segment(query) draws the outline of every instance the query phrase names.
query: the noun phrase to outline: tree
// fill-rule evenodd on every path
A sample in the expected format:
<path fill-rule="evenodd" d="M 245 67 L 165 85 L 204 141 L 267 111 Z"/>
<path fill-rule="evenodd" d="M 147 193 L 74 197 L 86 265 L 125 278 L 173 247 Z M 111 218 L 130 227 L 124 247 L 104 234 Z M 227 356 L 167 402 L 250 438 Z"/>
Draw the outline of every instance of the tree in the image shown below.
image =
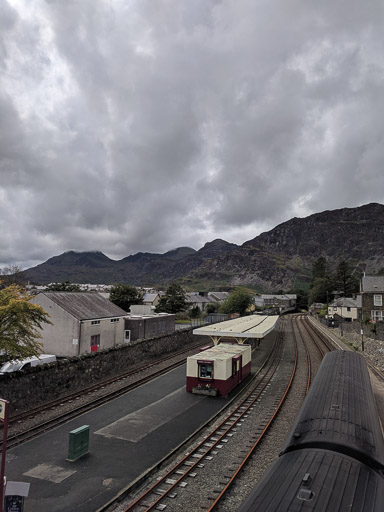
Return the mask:
<path fill-rule="evenodd" d="M 296 302 L 296 306 L 298 310 L 305 309 L 307 308 L 308 304 L 308 291 L 307 291 L 302 288 L 298 287 L 299 288 L 295 288 L 289 293 L 296 294 L 297 297 Z"/>
<path fill-rule="evenodd" d="M 348 261 L 340 260 L 338 264 L 334 278 L 335 288 L 338 291 L 344 296 L 348 296 L 359 291 L 359 279 L 353 275 L 353 271 Z"/>
<path fill-rule="evenodd" d="M 43 323 L 51 324 L 49 316 L 41 307 L 30 302 L 31 298 L 27 294 L 24 288 L 16 285 L 12 285 L 8 287 L 0 290 L 0 352 L 2 359 L 7 360 L 22 359 L 33 356 L 38 356 L 42 351 L 42 344 L 38 341 L 41 337 L 40 331 Z"/>
<path fill-rule="evenodd" d="M 124 310 L 128 312 L 132 305 L 136 305 L 143 304 L 143 294 L 133 286 L 121 284 L 118 284 L 111 287 L 110 295 L 109 300 Z"/>
<path fill-rule="evenodd" d="M 326 259 L 324 257 L 320 257 L 313 263 L 312 268 L 312 280 L 308 297 L 308 306 L 316 302 L 325 303 L 333 287 L 330 276 Z"/>
<path fill-rule="evenodd" d="M 200 317 L 201 313 L 201 311 L 199 307 L 197 306 L 193 306 L 189 312 L 189 316 L 192 318 L 196 318 Z"/>
<path fill-rule="evenodd" d="M 186 306 L 186 300 L 185 293 L 180 284 L 174 283 L 169 286 L 164 296 L 162 296 L 156 309 L 157 312 L 165 312 L 174 314 L 179 312 L 185 310 Z"/>
<path fill-rule="evenodd" d="M 218 311 L 218 304 L 216 303 L 208 303 L 206 309 L 206 313 L 209 315 Z"/>
<path fill-rule="evenodd" d="M 332 285 L 330 280 L 327 276 L 323 278 L 316 278 L 309 292 L 308 299 L 308 304 L 310 305 L 316 302 L 321 303 L 326 303 L 331 297 L 331 293 Z"/>
<path fill-rule="evenodd" d="M 78 284 L 72 283 L 68 280 L 67 281 L 60 283 L 53 283 L 47 286 L 45 290 L 52 291 L 56 291 L 75 292 L 80 292 L 81 290 L 80 286 Z"/>
<path fill-rule="evenodd" d="M 234 313 L 238 313 L 243 316 L 252 304 L 252 298 L 250 294 L 245 290 L 241 288 L 237 288 L 220 307 L 219 312 L 227 314 Z"/>
<path fill-rule="evenodd" d="M 25 279 L 22 273 L 22 268 L 16 265 L 9 265 L 0 270 L 0 289 L 5 288 L 12 285 L 12 284 L 16 284 L 21 285 L 25 283 Z"/>

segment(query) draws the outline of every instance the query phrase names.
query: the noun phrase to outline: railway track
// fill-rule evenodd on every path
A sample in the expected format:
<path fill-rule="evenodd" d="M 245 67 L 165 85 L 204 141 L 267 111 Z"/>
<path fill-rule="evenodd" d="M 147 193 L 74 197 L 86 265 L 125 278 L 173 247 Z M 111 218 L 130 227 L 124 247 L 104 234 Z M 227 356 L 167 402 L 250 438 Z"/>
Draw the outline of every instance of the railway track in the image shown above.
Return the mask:
<path fill-rule="evenodd" d="M 312 377 L 317 369 L 317 364 L 313 365 L 312 358 L 318 359 L 318 349 L 314 347 L 309 337 L 304 330 L 297 327 L 305 320 L 295 315 L 287 324 L 287 337 L 291 336 L 298 350 L 298 361 L 294 379 L 289 392 L 278 415 L 272 425 L 265 440 L 260 444 L 259 448 L 241 473 L 223 502 L 218 504 L 215 509 L 219 512 L 231 512 L 239 507 L 253 486 L 257 482 L 268 467 L 279 454 L 280 448 L 289 432 L 293 421 L 308 391 Z"/>
<path fill-rule="evenodd" d="M 367 359 L 366 360 L 367 364 L 369 368 L 372 372 L 378 379 L 380 381 L 383 383 L 384 383 L 384 373 L 381 371 L 376 367 Z"/>
<path fill-rule="evenodd" d="M 137 497 L 130 496 L 125 504 L 119 506 L 119 511 L 156 510 L 163 510 L 166 505 L 168 511 L 179 510 L 192 510 L 190 506 L 191 492 L 194 499 L 193 510 L 205 509 L 212 510 L 224 496 L 264 437 L 282 405 L 292 382 L 297 362 L 297 350 L 293 343 L 289 346 L 283 342 L 284 332 L 281 331 L 269 361 L 248 389 L 244 398 L 236 404 L 235 408 L 226 414 L 209 433 L 205 435 L 162 475 Z M 208 481 L 219 482 L 219 488 L 210 489 L 207 495 L 202 493 L 200 484 L 197 492 L 193 484 L 197 475 L 199 483 Z M 221 458 L 226 458 L 227 447 L 234 444 L 238 448 L 231 461 L 220 462 Z M 110 504 L 101 510 L 114 510 L 113 504 Z M 279 392 L 272 395 L 270 389 L 278 387 Z M 224 474 L 220 476 L 225 466 Z M 251 428 L 252 435 L 248 434 Z M 199 503 L 195 502 L 198 496 Z"/>
<path fill-rule="evenodd" d="M 17 424 L 19 431 L 14 433 L 10 431 L 7 441 L 7 449 L 11 448 L 31 439 L 36 436 L 60 425 L 111 400 L 116 398 L 185 363 L 186 356 L 203 345 L 199 342 L 161 359 L 107 380 L 78 392 L 42 405 L 24 412 L 12 415 L 10 419 L 10 424 Z M 34 425 L 30 425 L 25 429 L 19 424 L 35 417 L 38 416 Z M 50 410 L 49 419 L 38 420 L 42 414 Z M 119 384 L 117 389 L 110 389 L 111 384 Z M 61 409 L 66 404 L 70 405 L 64 413 Z M 92 394 L 101 390 L 101 396 L 92 396 Z M 134 377 L 134 382 L 124 382 L 128 379 Z M 81 399 L 86 395 L 85 404 Z M 82 403 L 77 403 L 78 399 Z M 0 446 L 1 452 L 2 440 Z"/>
<path fill-rule="evenodd" d="M 247 410 L 242 417 L 241 426 L 231 436 L 224 430 L 219 431 L 219 436 L 213 431 L 206 435 L 202 441 L 208 442 L 210 451 L 202 451 L 197 444 L 198 456 L 194 461 L 194 451 L 190 450 L 178 463 L 184 460 L 188 463 L 193 462 L 189 474 L 174 465 L 140 496 L 127 505 L 119 508 L 119 512 L 142 510 L 162 510 L 165 505 L 167 512 L 182 510 L 216 510 L 231 511 L 235 509 L 231 496 L 237 493 L 238 481 L 242 479 L 247 483 L 248 461 L 260 458 L 268 431 L 275 430 L 275 418 L 279 424 L 278 411 L 285 406 L 285 402 L 293 385 L 293 368 L 286 389 L 280 391 L 280 399 L 272 398 L 271 389 L 280 383 L 281 375 L 275 374 L 268 383 L 252 408 L 252 411 Z M 302 376 L 293 393 L 296 397 L 289 399 L 297 402 L 298 409 L 308 390 L 311 379 L 311 353 L 313 349 L 312 340 L 306 330 L 297 328 L 305 319 L 296 319 L 290 322 L 292 334 L 292 346 L 295 352 L 294 356 L 288 351 L 284 354 L 289 360 L 294 361 L 297 374 L 298 354 L 302 362 L 300 370 Z M 208 480 L 212 480 L 215 484 L 204 498 L 202 489 Z M 229 426 L 230 420 L 223 419 L 217 427 Z M 235 453 L 231 456 L 224 454 L 231 446 Z M 263 409 L 263 418 L 259 417 L 255 411 Z M 211 435 L 218 437 L 217 441 L 211 439 Z M 285 339 L 284 344 L 290 343 Z M 160 484 L 161 491 L 157 490 Z M 183 494 L 184 498 L 178 496 Z"/>

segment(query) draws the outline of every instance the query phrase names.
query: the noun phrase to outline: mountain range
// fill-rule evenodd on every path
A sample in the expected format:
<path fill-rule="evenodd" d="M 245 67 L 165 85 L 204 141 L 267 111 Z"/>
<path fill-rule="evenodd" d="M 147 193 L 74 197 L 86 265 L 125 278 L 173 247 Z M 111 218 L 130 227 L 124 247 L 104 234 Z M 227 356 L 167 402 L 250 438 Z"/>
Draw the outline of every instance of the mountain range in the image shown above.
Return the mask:
<path fill-rule="evenodd" d="M 304 218 L 293 218 L 239 246 L 219 239 L 207 243 L 197 251 L 188 247 L 181 247 L 162 254 L 144 253 L 140 252 L 117 261 L 109 258 L 101 252 L 78 252 L 70 251 L 54 257 L 39 265 L 23 272 L 25 278 L 35 284 L 68 281 L 79 283 L 124 283 L 144 286 L 165 285 L 170 282 L 177 280 L 187 287 L 200 290 L 226 288 L 238 285 L 249 286 L 263 292 L 289 291 L 299 286 L 306 287 L 310 281 L 313 261 L 323 256 L 327 259 L 330 269 L 334 269 L 341 259 L 349 260 L 357 272 L 380 273 L 384 271 L 384 206 L 375 202 L 359 207 L 324 211 Z"/>

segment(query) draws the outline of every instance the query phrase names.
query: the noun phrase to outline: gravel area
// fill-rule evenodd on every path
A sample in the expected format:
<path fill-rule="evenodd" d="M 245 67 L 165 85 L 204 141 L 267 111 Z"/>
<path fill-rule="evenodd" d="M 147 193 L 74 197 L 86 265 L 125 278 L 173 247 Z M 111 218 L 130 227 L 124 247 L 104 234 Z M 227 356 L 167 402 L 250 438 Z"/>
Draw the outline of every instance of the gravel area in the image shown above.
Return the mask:
<path fill-rule="evenodd" d="M 339 328 L 330 328 L 312 318 L 311 321 L 321 329 L 327 332 L 330 336 L 335 338 L 348 348 L 357 352 L 362 355 L 381 372 L 384 372 L 384 341 L 377 340 L 364 335 L 364 353 L 362 350 L 362 339 L 360 334 L 353 332 L 349 332 L 344 329 L 342 337 Z"/>
<path fill-rule="evenodd" d="M 341 337 L 339 333 L 331 332 L 334 330 L 329 330 L 332 334 L 339 338 L 342 342 L 351 348 L 363 355 L 367 359 L 376 367 L 382 372 L 384 372 L 384 342 L 376 340 L 372 338 L 364 337 L 364 352 L 362 352 L 362 347 L 361 336 L 356 333 L 346 333 Z"/>

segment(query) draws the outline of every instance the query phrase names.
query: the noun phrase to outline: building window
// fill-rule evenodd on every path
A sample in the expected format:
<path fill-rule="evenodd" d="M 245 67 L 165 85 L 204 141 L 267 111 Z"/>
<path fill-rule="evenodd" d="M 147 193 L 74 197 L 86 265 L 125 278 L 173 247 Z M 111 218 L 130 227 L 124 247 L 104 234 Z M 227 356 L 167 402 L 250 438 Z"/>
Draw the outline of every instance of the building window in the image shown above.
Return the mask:
<path fill-rule="evenodd" d="M 114 323 L 119 322 L 119 318 L 114 318 L 109 321 L 112 323 Z"/>
<path fill-rule="evenodd" d="M 91 336 L 91 342 L 90 344 L 91 348 L 91 352 L 97 352 L 100 346 L 100 334 L 96 335 Z"/>
<path fill-rule="evenodd" d="M 382 306 L 382 295 L 374 295 L 374 306 Z"/>
<path fill-rule="evenodd" d="M 92 322 L 91 320 L 91 325 L 100 325 L 100 320 L 93 320 Z"/>
<path fill-rule="evenodd" d="M 372 310 L 371 313 L 371 319 L 374 321 L 382 321 L 383 319 L 383 314 L 384 312 L 380 310 Z"/>
<path fill-rule="evenodd" d="M 125 330 L 124 341 L 126 343 L 130 343 L 131 331 L 132 330 Z"/>
<path fill-rule="evenodd" d="M 213 377 L 213 364 L 209 363 L 202 363 L 200 364 L 199 365 L 199 377 L 201 378 L 208 379 L 212 379 Z"/>
<path fill-rule="evenodd" d="M 350 312 L 351 310 L 351 308 L 349 307 L 347 307 L 347 312 Z"/>

